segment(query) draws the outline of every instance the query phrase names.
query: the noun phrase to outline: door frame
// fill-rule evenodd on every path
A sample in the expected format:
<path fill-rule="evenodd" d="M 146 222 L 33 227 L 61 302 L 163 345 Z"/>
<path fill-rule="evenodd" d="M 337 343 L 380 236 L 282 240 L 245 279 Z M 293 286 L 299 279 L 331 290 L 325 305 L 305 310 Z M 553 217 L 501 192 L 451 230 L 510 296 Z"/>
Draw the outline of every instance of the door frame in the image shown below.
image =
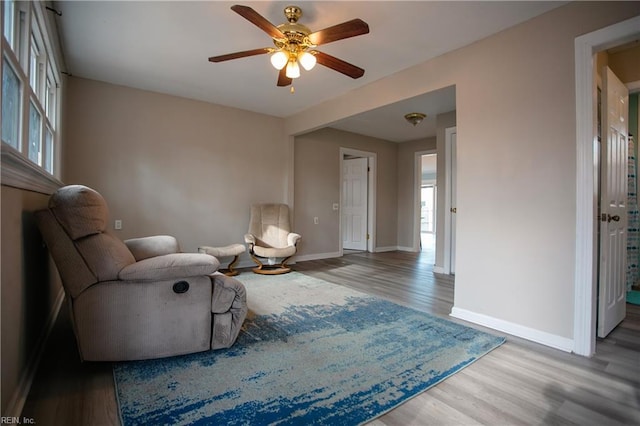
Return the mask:
<path fill-rule="evenodd" d="M 453 213 L 451 210 L 454 206 L 452 202 L 452 187 L 454 168 L 454 159 L 452 155 L 451 139 L 453 134 L 457 132 L 457 126 L 454 126 L 445 128 L 445 174 L 444 229 L 443 274 L 452 274 L 452 258 L 454 257 L 455 245 L 455 236 L 453 232 Z M 455 168 L 457 169 L 457 164 Z"/>
<path fill-rule="evenodd" d="M 412 249 L 416 252 L 420 251 L 421 217 L 421 198 L 422 176 L 422 156 L 427 155 L 437 155 L 437 149 L 430 149 L 432 150 L 427 150 L 415 152 L 414 157 L 414 201 L 414 231 L 413 233 L 414 237 Z M 440 207 L 436 205 L 436 210 Z M 436 186 L 437 184 L 437 178 L 436 180 Z M 437 231 L 436 233 L 436 239 L 437 237 Z"/>
<path fill-rule="evenodd" d="M 340 209 L 342 208 L 343 190 L 343 162 L 345 155 L 359 157 L 368 159 L 369 174 L 368 172 L 367 230 L 369 237 L 367 241 L 367 252 L 374 252 L 376 247 L 376 198 L 377 194 L 376 181 L 377 171 L 376 167 L 377 163 L 377 153 L 341 147 L 340 149 L 339 172 L 339 202 Z M 342 241 L 343 225 L 342 214 L 339 210 L 339 255 L 343 256 L 343 239 Z"/>
<path fill-rule="evenodd" d="M 341 209 L 343 250 L 355 250 L 362 251 L 367 249 L 368 240 L 366 236 L 368 232 L 368 202 L 369 160 L 365 157 L 361 157 L 343 156 L 343 164 L 342 189 L 348 188 L 347 192 L 342 194 L 341 198 L 342 202 Z M 356 208 L 353 204 L 354 196 L 361 201 Z M 354 213 L 359 216 L 358 227 L 354 221 Z M 358 185 L 354 186 L 352 179 L 357 176 Z M 355 242 L 353 238 L 357 232 L 359 236 Z"/>
<path fill-rule="evenodd" d="M 573 353 L 585 356 L 594 356 L 596 347 L 597 272 L 597 211 L 597 198 L 595 192 L 596 169 L 595 165 L 594 146 L 597 142 L 597 112 L 596 108 L 597 86 L 594 71 L 594 55 L 598 52 L 634 39 L 640 32 L 640 15 L 621 22 L 575 38 L 576 146 L 577 151 L 576 166 L 576 231 L 574 291 L 574 312 Z"/>

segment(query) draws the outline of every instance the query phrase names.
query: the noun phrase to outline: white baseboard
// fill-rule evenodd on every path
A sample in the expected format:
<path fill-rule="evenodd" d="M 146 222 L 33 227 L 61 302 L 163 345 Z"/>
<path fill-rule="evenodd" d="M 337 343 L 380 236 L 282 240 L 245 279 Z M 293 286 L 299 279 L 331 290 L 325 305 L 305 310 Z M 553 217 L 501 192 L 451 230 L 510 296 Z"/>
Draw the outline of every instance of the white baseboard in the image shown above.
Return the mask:
<path fill-rule="evenodd" d="M 515 336 L 551 347 L 567 352 L 572 352 L 574 345 L 573 339 L 571 339 L 552 334 L 517 324 L 463 309 L 453 307 L 450 316 L 510 334 Z"/>
<path fill-rule="evenodd" d="M 418 251 L 413 247 L 405 246 L 399 246 L 396 249 L 399 251 L 410 252 L 414 252 Z"/>
<path fill-rule="evenodd" d="M 343 255 L 339 252 L 331 252 L 327 253 L 321 253 L 311 254 L 305 255 L 295 256 L 295 260 L 298 261 L 302 261 L 317 260 L 321 259 L 332 258 L 340 257 Z"/>
<path fill-rule="evenodd" d="M 376 247 L 374 250 L 374 252 L 379 253 L 384 252 L 397 251 L 399 250 L 398 246 L 388 246 L 386 247 Z"/>
<path fill-rule="evenodd" d="M 19 417 L 21 414 L 43 354 L 46 343 L 56 321 L 65 296 L 64 289 L 61 287 L 55 300 L 54 305 L 45 323 L 43 330 L 29 359 L 26 366 L 21 375 L 17 387 L 8 403 L 6 413 L 1 414 L 4 416 L 13 417 Z"/>
<path fill-rule="evenodd" d="M 445 274 L 445 271 L 443 267 L 438 266 L 434 266 L 433 271 L 435 273 L 441 274 Z"/>

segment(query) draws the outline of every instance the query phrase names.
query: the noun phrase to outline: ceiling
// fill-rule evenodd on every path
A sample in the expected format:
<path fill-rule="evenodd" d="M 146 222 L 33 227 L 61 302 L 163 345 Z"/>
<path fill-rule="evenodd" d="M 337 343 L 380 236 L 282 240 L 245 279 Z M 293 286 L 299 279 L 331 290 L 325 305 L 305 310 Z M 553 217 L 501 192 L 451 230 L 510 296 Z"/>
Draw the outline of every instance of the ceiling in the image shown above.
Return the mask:
<path fill-rule="evenodd" d="M 294 81 L 295 93 L 286 88 L 276 86 L 277 72 L 271 65 L 266 54 L 219 63 L 208 62 L 208 57 L 233 52 L 273 46 L 268 35 L 229 8 L 236 2 L 174 1 L 58 1 L 53 6 L 62 13 L 58 20 L 67 72 L 75 76 L 184 97 L 280 117 L 286 117 L 447 52 L 464 46 L 564 4 L 564 2 L 493 1 L 451 2 L 419 1 L 300 1 L 292 2 L 256 1 L 240 3 L 252 8 L 275 25 L 285 22 L 283 8 L 291 3 L 298 4 L 304 12 L 299 22 L 315 31 L 355 18 L 360 18 L 369 24 L 371 33 L 320 46 L 319 50 L 365 69 L 365 76 L 355 80 L 322 66 L 317 66 Z M 455 89 L 450 87 L 342 120 L 331 127 L 397 142 L 413 140 L 435 135 L 435 115 L 455 109 Z M 415 111 L 428 114 L 427 120 L 415 127 L 403 120 L 404 114 Z"/>

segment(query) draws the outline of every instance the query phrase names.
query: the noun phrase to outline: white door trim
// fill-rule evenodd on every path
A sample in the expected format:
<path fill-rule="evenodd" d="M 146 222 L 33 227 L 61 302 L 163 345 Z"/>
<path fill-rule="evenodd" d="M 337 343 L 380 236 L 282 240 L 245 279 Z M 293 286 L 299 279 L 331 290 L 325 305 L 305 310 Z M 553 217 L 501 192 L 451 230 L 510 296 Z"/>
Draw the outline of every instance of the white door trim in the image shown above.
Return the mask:
<path fill-rule="evenodd" d="M 437 150 L 435 149 L 415 152 L 414 171 L 414 219 L 413 234 L 414 236 L 412 249 L 416 252 L 420 251 L 421 215 L 421 209 L 420 205 L 421 201 L 422 171 L 422 156 L 427 155 L 437 155 Z"/>
<path fill-rule="evenodd" d="M 453 179 L 451 143 L 452 134 L 457 133 L 457 126 L 445 128 L 445 185 L 444 189 L 445 193 L 444 210 L 444 234 L 443 273 L 448 274 L 452 273 L 451 267 L 452 235 L 452 214 L 451 210 L 452 206 L 451 193 Z"/>
<path fill-rule="evenodd" d="M 597 201 L 594 189 L 594 140 L 597 130 L 595 97 L 597 89 L 594 74 L 594 53 L 631 40 L 639 33 L 640 21 L 639 16 L 575 38 L 575 78 L 576 100 L 576 229 L 574 295 L 574 319 L 573 352 L 585 356 L 591 356 L 595 353 L 596 343 L 596 298 L 597 232 L 596 227 Z"/>
<path fill-rule="evenodd" d="M 341 203 L 343 192 L 342 184 L 343 180 L 343 160 L 345 155 L 368 158 L 369 167 L 368 182 L 368 209 L 367 230 L 369 237 L 367 244 L 367 252 L 374 252 L 376 247 L 376 199 L 377 189 L 376 185 L 377 163 L 377 154 L 373 152 L 362 151 L 354 149 L 341 147 L 339 155 L 340 181 L 339 198 Z M 343 228 L 341 211 L 340 213 L 339 228 L 339 255 L 343 256 L 343 247 L 342 236 Z"/>

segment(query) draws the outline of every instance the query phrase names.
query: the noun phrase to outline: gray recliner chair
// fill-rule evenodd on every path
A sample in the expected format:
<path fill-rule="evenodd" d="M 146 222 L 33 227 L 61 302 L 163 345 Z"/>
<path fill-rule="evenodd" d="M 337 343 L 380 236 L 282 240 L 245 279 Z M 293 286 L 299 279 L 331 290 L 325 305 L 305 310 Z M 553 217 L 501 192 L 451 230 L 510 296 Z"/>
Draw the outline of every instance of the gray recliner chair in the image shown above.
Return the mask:
<path fill-rule="evenodd" d="M 206 254 L 181 253 L 176 239 L 167 235 L 133 239 L 123 242 L 107 231 L 108 211 L 106 202 L 98 192 L 82 185 L 70 185 L 59 189 L 51 196 L 48 209 L 36 212 L 36 221 L 59 272 L 65 290 L 81 359 L 87 361 L 114 361 L 158 358 L 229 347 L 235 342 L 247 313 L 246 294 L 244 286 L 235 279 L 216 272 L 219 265 L 217 258 Z"/>

